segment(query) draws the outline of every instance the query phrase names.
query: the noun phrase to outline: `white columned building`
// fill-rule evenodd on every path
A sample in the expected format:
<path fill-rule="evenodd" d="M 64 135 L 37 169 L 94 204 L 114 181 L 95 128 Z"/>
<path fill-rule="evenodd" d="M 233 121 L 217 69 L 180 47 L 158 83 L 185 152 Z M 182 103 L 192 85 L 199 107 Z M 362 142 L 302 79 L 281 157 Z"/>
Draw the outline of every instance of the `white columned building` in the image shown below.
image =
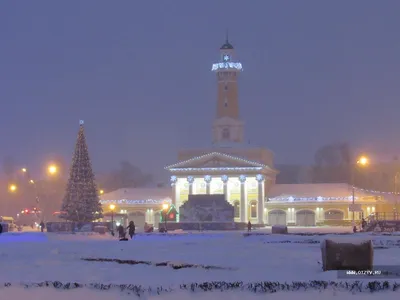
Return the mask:
<path fill-rule="evenodd" d="M 173 202 L 179 212 L 180 206 L 193 194 L 221 194 L 225 195 L 225 199 L 235 208 L 235 222 L 246 223 L 249 221 L 253 224 L 265 224 L 264 214 L 266 187 L 264 183 L 266 178 L 275 179 L 276 171 L 268 166 L 257 162 L 219 152 L 212 152 L 169 166 L 165 168 L 171 172 L 171 186 L 173 190 Z M 257 212 L 254 216 L 254 208 Z M 205 184 L 205 188 L 200 186 Z"/>

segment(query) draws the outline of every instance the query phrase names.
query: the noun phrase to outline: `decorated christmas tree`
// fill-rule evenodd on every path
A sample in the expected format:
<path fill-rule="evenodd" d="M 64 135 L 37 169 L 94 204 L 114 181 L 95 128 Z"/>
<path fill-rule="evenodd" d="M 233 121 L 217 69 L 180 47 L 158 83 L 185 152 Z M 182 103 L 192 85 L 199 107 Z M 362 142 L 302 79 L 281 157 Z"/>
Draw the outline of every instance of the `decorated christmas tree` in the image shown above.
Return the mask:
<path fill-rule="evenodd" d="M 84 130 L 83 121 L 80 121 L 80 127 L 75 147 L 75 151 L 73 156 L 69 179 L 67 185 L 66 191 L 61 208 L 62 212 L 61 217 L 69 221 L 80 222 L 90 222 L 102 217 L 102 208 L 100 203 L 96 184 L 89 156 Z"/>

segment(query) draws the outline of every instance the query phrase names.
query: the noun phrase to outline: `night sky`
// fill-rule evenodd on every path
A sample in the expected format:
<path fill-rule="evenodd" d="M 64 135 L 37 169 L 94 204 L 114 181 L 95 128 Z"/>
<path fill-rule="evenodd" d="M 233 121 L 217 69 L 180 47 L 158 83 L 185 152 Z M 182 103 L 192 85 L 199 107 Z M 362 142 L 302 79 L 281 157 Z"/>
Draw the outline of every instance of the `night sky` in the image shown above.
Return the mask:
<path fill-rule="evenodd" d="M 246 137 L 252 144 L 270 148 L 275 153 L 276 163 L 311 164 L 316 149 L 329 142 L 347 141 L 359 151 L 371 153 L 378 160 L 386 160 L 400 152 L 399 130 L 400 126 L 400 37 L 398 33 L 400 2 L 395 0 L 377 1 L 254 1 L 189 1 L 185 0 L 163 1 L 0 1 L 0 95 L 1 103 L 0 132 L 1 136 L 0 159 L 11 154 L 17 162 L 38 170 L 51 157 L 60 156 L 70 163 L 80 119 L 84 119 L 89 149 L 95 171 L 104 172 L 118 167 L 119 162 L 125 159 L 160 178 L 165 165 L 175 163 L 178 149 L 209 146 L 211 142 L 211 124 L 215 115 L 216 80 L 210 66 L 219 59 L 219 48 L 224 42 L 226 28 L 244 69 L 239 80 L 241 115 L 246 124 Z"/>

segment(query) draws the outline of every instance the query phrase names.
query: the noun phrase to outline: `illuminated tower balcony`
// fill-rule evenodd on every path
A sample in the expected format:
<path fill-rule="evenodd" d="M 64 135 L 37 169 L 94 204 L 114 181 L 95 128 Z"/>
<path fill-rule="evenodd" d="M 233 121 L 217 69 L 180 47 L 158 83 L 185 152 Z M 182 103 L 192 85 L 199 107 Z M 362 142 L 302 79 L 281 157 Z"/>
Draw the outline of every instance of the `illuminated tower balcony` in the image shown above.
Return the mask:
<path fill-rule="evenodd" d="M 212 71 L 225 71 L 229 70 L 238 71 L 242 71 L 243 69 L 242 64 L 239 62 L 220 62 L 218 63 L 214 63 L 212 66 Z"/>

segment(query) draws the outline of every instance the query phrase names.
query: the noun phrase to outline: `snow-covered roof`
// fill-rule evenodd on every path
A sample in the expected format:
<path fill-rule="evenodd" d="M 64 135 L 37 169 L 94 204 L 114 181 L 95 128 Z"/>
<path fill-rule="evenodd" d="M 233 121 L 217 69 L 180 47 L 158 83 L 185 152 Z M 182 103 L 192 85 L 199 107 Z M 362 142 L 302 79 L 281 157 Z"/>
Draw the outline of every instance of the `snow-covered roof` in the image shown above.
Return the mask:
<path fill-rule="evenodd" d="M 352 186 L 348 184 L 344 183 L 320 183 L 316 184 L 276 184 L 272 186 L 269 195 L 270 198 L 279 197 L 289 196 L 298 197 L 319 197 L 317 196 L 326 197 L 346 197 L 352 194 Z M 374 195 L 363 191 L 359 189 L 355 189 L 355 195 L 359 197 L 376 196 Z"/>
<path fill-rule="evenodd" d="M 158 201 L 163 201 L 169 199 L 171 199 L 172 195 L 172 191 L 171 187 L 165 187 L 161 188 L 123 188 L 101 195 L 100 198 L 101 201 L 105 201 L 132 200 L 136 201 L 137 200 L 148 200 L 150 199 Z"/>

